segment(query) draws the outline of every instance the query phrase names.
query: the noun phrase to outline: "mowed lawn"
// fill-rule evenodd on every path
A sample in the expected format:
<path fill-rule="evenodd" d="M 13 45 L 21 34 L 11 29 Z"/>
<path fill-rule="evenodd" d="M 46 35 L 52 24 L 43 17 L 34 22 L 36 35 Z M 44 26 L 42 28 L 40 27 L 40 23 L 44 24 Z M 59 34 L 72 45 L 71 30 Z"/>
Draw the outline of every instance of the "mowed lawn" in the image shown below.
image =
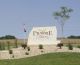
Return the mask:
<path fill-rule="evenodd" d="M 68 52 L 64 53 L 65 52 L 61 53 L 52 53 L 40 55 L 32 57 L 25 58 L 21 59 L 9 60 L 0 60 L 0 65 L 80 65 L 80 53 L 66 53 Z"/>

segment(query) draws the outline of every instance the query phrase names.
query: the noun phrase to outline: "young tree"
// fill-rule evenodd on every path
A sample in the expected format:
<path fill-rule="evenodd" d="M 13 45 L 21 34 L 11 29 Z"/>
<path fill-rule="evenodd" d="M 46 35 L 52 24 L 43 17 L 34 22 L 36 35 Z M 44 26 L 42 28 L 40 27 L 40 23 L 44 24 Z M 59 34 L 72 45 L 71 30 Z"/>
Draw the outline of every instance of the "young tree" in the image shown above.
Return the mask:
<path fill-rule="evenodd" d="M 53 15 L 55 18 L 55 19 L 60 21 L 61 28 L 62 32 L 62 39 L 63 37 L 63 29 L 66 19 L 67 21 L 70 17 L 70 13 L 74 10 L 73 9 L 65 7 L 61 7 L 61 10 L 59 11 L 54 12 Z"/>

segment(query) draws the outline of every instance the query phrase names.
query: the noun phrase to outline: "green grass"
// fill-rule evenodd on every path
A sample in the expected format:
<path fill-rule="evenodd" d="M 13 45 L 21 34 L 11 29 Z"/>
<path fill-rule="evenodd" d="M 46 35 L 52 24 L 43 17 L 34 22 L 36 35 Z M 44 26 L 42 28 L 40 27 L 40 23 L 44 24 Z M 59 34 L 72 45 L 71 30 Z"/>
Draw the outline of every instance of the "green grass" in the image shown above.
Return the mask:
<path fill-rule="evenodd" d="M 22 59 L 8 60 L 0 60 L 0 65 L 80 65 L 80 53 L 48 53 L 50 54 L 45 54 L 37 56 L 26 58 Z"/>

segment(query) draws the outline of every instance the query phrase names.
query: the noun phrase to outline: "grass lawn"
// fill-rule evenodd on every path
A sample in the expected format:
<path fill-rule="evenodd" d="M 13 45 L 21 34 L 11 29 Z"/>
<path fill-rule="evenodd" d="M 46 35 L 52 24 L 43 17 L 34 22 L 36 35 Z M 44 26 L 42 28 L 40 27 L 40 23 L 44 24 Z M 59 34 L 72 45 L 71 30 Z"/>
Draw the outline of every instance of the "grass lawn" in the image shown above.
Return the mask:
<path fill-rule="evenodd" d="M 67 53 L 64 52 L 62 53 L 53 53 L 45 54 L 37 56 L 26 58 L 22 59 L 8 60 L 0 60 L 0 65 L 80 65 L 80 53 L 69 53 L 65 52 Z"/>

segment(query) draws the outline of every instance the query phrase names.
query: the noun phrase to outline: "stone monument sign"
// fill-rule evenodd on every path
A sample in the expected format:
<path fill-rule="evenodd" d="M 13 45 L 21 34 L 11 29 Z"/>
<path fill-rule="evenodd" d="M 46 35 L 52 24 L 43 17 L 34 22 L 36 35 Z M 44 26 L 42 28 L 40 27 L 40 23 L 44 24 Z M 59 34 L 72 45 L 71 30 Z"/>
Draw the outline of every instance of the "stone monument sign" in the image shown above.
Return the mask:
<path fill-rule="evenodd" d="M 29 34 L 28 41 L 28 45 L 41 45 L 39 44 L 45 45 L 49 45 L 54 44 L 55 45 L 59 43 L 61 41 L 57 40 L 57 31 L 55 26 L 51 26 L 53 27 L 33 27 L 33 28 Z"/>

